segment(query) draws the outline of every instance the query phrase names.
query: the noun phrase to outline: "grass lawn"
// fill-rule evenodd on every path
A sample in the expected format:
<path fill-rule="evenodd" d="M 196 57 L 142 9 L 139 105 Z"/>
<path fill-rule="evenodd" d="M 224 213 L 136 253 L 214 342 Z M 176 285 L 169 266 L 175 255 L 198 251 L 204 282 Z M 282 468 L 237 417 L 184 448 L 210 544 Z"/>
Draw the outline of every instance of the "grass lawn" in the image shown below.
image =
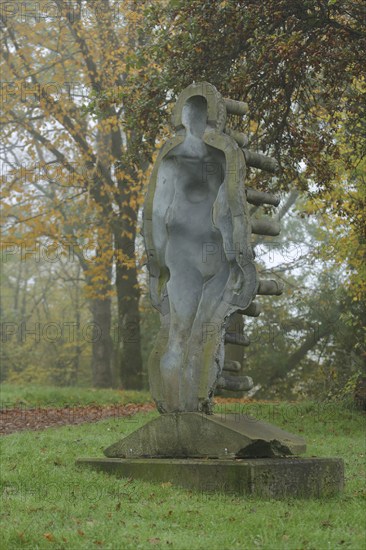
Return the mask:
<path fill-rule="evenodd" d="M 3 383 L 0 387 L 0 395 L 2 408 L 22 407 L 68 407 L 80 405 L 109 405 L 116 404 L 123 405 L 127 403 L 145 403 L 152 400 L 148 392 L 107 389 L 78 388 L 74 387 L 63 387 L 28 385 L 22 386 Z"/>
<path fill-rule="evenodd" d="M 238 414 L 249 412 L 305 437 L 308 444 L 308 456 L 336 456 L 345 458 L 346 488 L 342 496 L 328 500 L 295 500 L 275 501 L 220 495 L 210 495 L 191 492 L 165 484 L 154 484 L 126 479 L 120 480 L 106 474 L 78 468 L 73 464 L 78 457 L 101 456 L 104 448 L 134 430 L 157 414 L 139 414 L 129 419 L 114 418 L 93 423 L 34 432 L 21 432 L 2 437 L 2 521 L 1 548 L 83 549 L 100 548 L 117 550 L 154 548 L 195 549 L 317 549 L 349 548 L 356 550 L 365 549 L 365 465 L 364 414 L 337 403 L 306 403 L 291 404 L 264 403 L 217 405 L 218 413 L 225 414 L 231 408 Z M 81 391 L 74 390 L 80 404 Z"/>

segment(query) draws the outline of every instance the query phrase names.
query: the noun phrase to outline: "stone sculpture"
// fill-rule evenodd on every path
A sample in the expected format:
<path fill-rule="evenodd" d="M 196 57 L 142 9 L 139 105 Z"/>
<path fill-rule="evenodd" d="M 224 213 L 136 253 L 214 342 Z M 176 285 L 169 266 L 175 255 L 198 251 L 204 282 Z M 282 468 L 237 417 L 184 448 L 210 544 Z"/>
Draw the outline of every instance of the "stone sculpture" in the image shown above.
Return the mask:
<path fill-rule="evenodd" d="M 253 220 L 250 216 L 248 203 L 254 205 L 269 204 L 277 206 L 279 201 L 272 195 L 244 188 L 247 165 L 274 172 L 278 164 L 272 159 L 245 149 L 247 140 L 245 135 L 227 128 L 228 114 L 242 115 L 247 112 L 247 105 L 241 102 L 224 99 L 213 85 L 205 82 L 191 85 L 180 94 L 173 112 L 172 123 L 176 135 L 163 146 L 154 166 L 145 203 L 143 231 L 148 260 L 151 299 L 161 316 L 161 329 L 149 362 L 149 381 L 151 391 L 160 412 L 197 411 L 210 412 L 212 396 L 216 386 L 236 389 L 250 389 L 252 382 L 248 377 L 236 378 L 227 375 L 224 369 L 224 341 L 247 345 L 243 334 L 234 335 L 226 333 L 230 317 L 237 311 L 246 315 L 257 315 L 260 307 L 253 300 L 257 294 L 281 294 L 281 287 L 274 281 L 258 281 L 251 241 L 252 234 L 277 235 L 279 230 L 278 224 L 268 220 Z"/>
<path fill-rule="evenodd" d="M 273 159 L 248 150 L 246 136 L 227 127 L 227 114 L 244 115 L 248 109 L 245 103 L 222 98 L 213 85 L 204 82 L 187 87 L 178 98 L 172 119 L 175 136 L 162 147 L 153 170 L 145 203 L 143 230 L 148 260 L 151 298 L 161 317 L 161 329 L 149 361 L 149 379 L 151 392 L 161 414 L 104 450 L 105 459 L 79 459 L 78 464 L 114 473 L 118 476 L 173 483 L 190 489 L 260 496 L 267 498 L 334 496 L 343 489 L 343 463 L 342 459 L 290 458 L 307 450 L 303 438 L 243 414 L 211 414 L 211 400 L 216 387 L 234 390 L 251 388 L 252 381 L 247 377 L 232 376 L 236 362 L 224 362 L 225 343 L 248 345 L 246 336 L 232 332 L 232 315 L 259 315 L 260 307 L 254 300 L 257 294 L 279 295 L 282 290 L 276 281 L 258 281 L 251 241 L 252 234 L 276 236 L 279 232 L 278 224 L 268 219 L 254 219 L 252 210 L 263 204 L 278 205 L 278 199 L 269 193 L 258 192 L 245 186 L 246 167 L 250 166 L 274 172 L 278 166 Z"/>
<path fill-rule="evenodd" d="M 180 95 L 173 111 L 172 124 L 175 134 L 161 149 L 152 172 L 144 208 L 143 232 L 148 262 L 152 303 L 160 312 L 161 328 L 149 360 L 149 382 L 152 395 L 162 415 L 127 437 L 107 448 L 104 453 L 110 458 L 155 457 L 264 457 L 284 456 L 302 452 L 307 448 L 303 439 L 263 422 L 254 423 L 246 418 L 235 421 L 212 414 L 212 398 L 216 387 L 236 390 L 252 388 L 252 380 L 248 377 L 232 376 L 233 364 L 224 362 L 225 341 L 241 345 L 248 344 L 244 334 L 227 333 L 231 317 L 237 313 L 258 316 L 261 307 L 254 300 L 257 294 L 280 294 L 282 290 L 277 282 L 258 280 L 252 245 L 252 234 L 279 235 L 279 224 L 267 218 L 257 220 L 251 216 L 250 205 L 259 206 L 263 204 L 278 205 L 279 200 L 273 195 L 246 188 L 245 183 L 247 165 L 273 172 L 277 169 L 277 162 L 264 155 L 246 150 L 247 139 L 244 134 L 229 129 L 227 124 L 228 114 L 244 115 L 248 109 L 245 103 L 223 98 L 213 85 L 204 82 L 190 85 Z"/>

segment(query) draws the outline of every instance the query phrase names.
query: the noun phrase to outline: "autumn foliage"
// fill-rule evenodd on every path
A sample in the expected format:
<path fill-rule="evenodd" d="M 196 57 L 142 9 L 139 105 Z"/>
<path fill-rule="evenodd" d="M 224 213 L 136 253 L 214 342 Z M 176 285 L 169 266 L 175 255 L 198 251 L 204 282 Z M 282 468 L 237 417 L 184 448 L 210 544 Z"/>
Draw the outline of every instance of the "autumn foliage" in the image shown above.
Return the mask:
<path fill-rule="evenodd" d="M 249 102 L 250 116 L 234 120 L 234 126 L 249 135 L 250 148 L 276 157 L 282 167 L 279 178 L 265 179 L 254 170 L 249 174 L 252 187 L 284 193 L 297 188 L 305 197 L 298 216 L 322 216 L 317 239 L 323 243 L 322 254 L 328 260 L 330 247 L 334 264 L 347 272 L 342 282 L 349 299 L 357 304 L 366 290 L 364 281 L 365 209 L 366 94 L 365 67 L 366 38 L 364 1 L 358 0 L 191 0 L 66 2 L 55 0 L 53 10 L 39 6 L 36 14 L 22 12 L 21 3 L 3 8 L 2 96 L 4 139 L 1 153 L 3 193 L 3 240 L 8 259 L 14 255 L 8 251 L 33 250 L 44 245 L 50 257 L 55 250 L 59 258 L 46 278 L 29 267 L 28 284 L 22 283 L 26 268 L 19 280 L 6 270 L 6 321 L 20 323 L 36 314 L 46 289 L 59 284 L 53 295 L 59 304 L 67 294 L 73 321 L 77 322 L 76 303 L 83 311 L 78 321 L 92 321 L 102 328 L 100 339 L 90 343 L 92 382 L 102 387 L 120 383 L 127 388 L 140 388 L 144 381 L 141 341 L 141 313 L 146 289 L 139 223 L 144 190 L 154 152 L 168 132 L 166 124 L 170 108 L 178 93 L 193 81 L 207 80 L 217 86 L 221 94 Z M 74 341 L 66 355 L 75 358 L 81 349 Z M 71 249 L 75 265 L 68 264 Z M 117 338 L 112 338 L 115 322 Z M 33 257 L 30 253 L 19 262 Z M 33 282 L 38 276 L 39 288 Z M 24 293 L 23 307 L 19 298 Z"/>

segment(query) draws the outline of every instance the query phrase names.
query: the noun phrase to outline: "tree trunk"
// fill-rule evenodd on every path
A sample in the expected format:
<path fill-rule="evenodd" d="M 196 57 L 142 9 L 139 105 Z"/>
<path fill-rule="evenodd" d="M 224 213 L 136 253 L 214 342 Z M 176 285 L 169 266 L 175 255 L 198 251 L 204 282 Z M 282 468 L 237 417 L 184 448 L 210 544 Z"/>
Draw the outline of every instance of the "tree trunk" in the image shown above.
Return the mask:
<path fill-rule="evenodd" d="M 93 379 L 93 387 L 104 388 L 112 387 L 113 383 L 111 367 L 111 360 L 113 348 L 113 343 L 110 332 L 111 330 L 111 302 L 110 298 L 102 299 L 98 298 L 91 299 L 91 309 L 93 322 L 88 329 L 83 331 L 83 336 L 87 341 L 92 342 L 92 360 L 91 364 Z"/>
<path fill-rule="evenodd" d="M 82 349 L 80 344 L 81 334 L 81 318 L 80 295 L 80 288 L 79 281 L 81 272 L 81 268 L 80 263 L 77 267 L 76 275 L 74 300 L 75 320 L 76 329 L 75 334 L 75 341 L 74 354 L 73 358 L 72 363 L 73 368 L 70 377 L 69 384 L 72 386 L 76 386 L 78 381 L 78 377 L 80 368 L 81 353 Z"/>
<path fill-rule="evenodd" d="M 140 291 L 137 276 L 137 271 L 134 252 L 135 231 L 132 230 L 131 238 L 121 237 L 122 231 L 117 234 L 115 238 L 115 244 L 117 251 L 121 253 L 117 261 L 116 276 L 116 284 L 118 307 L 118 346 L 119 354 L 120 378 L 124 389 L 143 389 L 143 365 L 141 351 L 140 316 L 139 307 Z M 133 228 L 133 220 L 130 220 L 131 225 Z"/>

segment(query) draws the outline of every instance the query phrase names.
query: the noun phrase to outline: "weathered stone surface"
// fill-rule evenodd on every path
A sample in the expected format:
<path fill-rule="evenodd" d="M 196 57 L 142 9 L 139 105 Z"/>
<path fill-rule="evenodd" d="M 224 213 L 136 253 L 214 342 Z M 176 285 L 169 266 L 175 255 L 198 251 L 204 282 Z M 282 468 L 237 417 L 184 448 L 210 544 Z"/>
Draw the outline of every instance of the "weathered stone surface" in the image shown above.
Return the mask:
<path fill-rule="evenodd" d="M 261 279 L 259 282 L 258 294 L 261 295 L 275 295 L 280 296 L 283 292 L 283 285 L 281 282 L 274 280 L 265 280 Z"/>
<path fill-rule="evenodd" d="M 249 107 L 247 103 L 235 100 L 233 100 L 229 98 L 224 98 L 226 108 L 228 113 L 241 116 L 248 113 L 249 111 Z"/>
<path fill-rule="evenodd" d="M 103 453 L 109 458 L 165 457 L 169 458 L 204 457 L 218 458 L 231 457 L 275 457 L 295 455 L 305 452 L 306 444 L 303 439 L 265 422 L 243 415 L 228 414 L 222 415 L 208 415 L 197 413 L 162 414 L 128 436 L 107 448 Z"/>
<path fill-rule="evenodd" d="M 273 173 L 277 172 L 279 168 L 278 162 L 274 159 L 265 155 L 244 149 L 244 153 L 245 159 L 248 165 L 257 168 Z"/>
<path fill-rule="evenodd" d="M 236 373 L 240 372 L 241 368 L 241 365 L 239 361 L 227 360 L 225 360 L 223 373 L 229 372 L 231 373 L 232 372 Z M 226 335 L 225 337 L 225 343 L 226 341 Z"/>
<path fill-rule="evenodd" d="M 279 197 L 272 194 L 255 190 L 256 189 L 247 188 L 246 191 L 247 201 L 251 204 L 258 206 L 265 205 L 263 204 L 268 204 L 272 205 L 276 207 L 279 205 L 280 201 Z"/>
<path fill-rule="evenodd" d="M 297 458 L 263 459 L 213 460 L 187 459 L 183 460 L 175 459 L 105 459 L 84 458 L 77 461 L 77 465 L 108 472 L 116 475 L 120 478 L 127 477 L 151 482 L 164 483 L 170 482 L 174 485 L 203 493 L 221 492 L 226 494 L 239 495 L 251 495 L 263 498 L 275 499 L 288 498 L 323 498 L 335 496 L 344 490 L 344 467 L 343 460 L 339 458 Z"/>
<path fill-rule="evenodd" d="M 150 390 L 160 412 L 211 412 L 214 391 L 222 379 L 225 334 L 235 313 L 250 308 L 259 286 L 251 242 L 252 234 L 279 235 L 279 225 L 270 219 L 252 220 L 248 203 L 278 205 L 278 198 L 270 194 L 246 189 L 245 184 L 247 164 L 274 172 L 277 168 L 277 162 L 267 156 L 241 148 L 247 144 L 247 136 L 230 128 L 227 119 L 229 114 L 244 115 L 249 107 L 243 102 L 223 98 L 214 86 L 206 82 L 189 85 L 179 96 L 172 114 L 173 137 L 165 142 L 160 151 L 153 169 L 144 206 L 143 228 L 152 303 L 161 314 L 161 327 L 148 363 Z"/>
<path fill-rule="evenodd" d="M 250 342 L 248 337 L 246 335 L 238 333 L 228 333 L 228 331 L 225 335 L 225 343 L 246 347 L 247 346 L 249 346 Z M 226 368 L 226 361 L 225 359 L 224 366 L 224 370 L 228 370 Z"/>
<path fill-rule="evenodd" d="M 247 391 L 253 388 L 254 384 L 252 378 L 247 376 L 231 376 L 227 374 L 224 369 L 222 376 L 218 379 L 217 386 L 219 388 L 234 392 Z"/>
<path fill-rule="evenodd" d="M 255 234 L 271 236 L 275 236 L 279 235 L 280 231 L 280 224 L 277 222 L 270 219 L 263 218 L 261 219 L 252 219 L 251 222 L 252 233 Z"/>

